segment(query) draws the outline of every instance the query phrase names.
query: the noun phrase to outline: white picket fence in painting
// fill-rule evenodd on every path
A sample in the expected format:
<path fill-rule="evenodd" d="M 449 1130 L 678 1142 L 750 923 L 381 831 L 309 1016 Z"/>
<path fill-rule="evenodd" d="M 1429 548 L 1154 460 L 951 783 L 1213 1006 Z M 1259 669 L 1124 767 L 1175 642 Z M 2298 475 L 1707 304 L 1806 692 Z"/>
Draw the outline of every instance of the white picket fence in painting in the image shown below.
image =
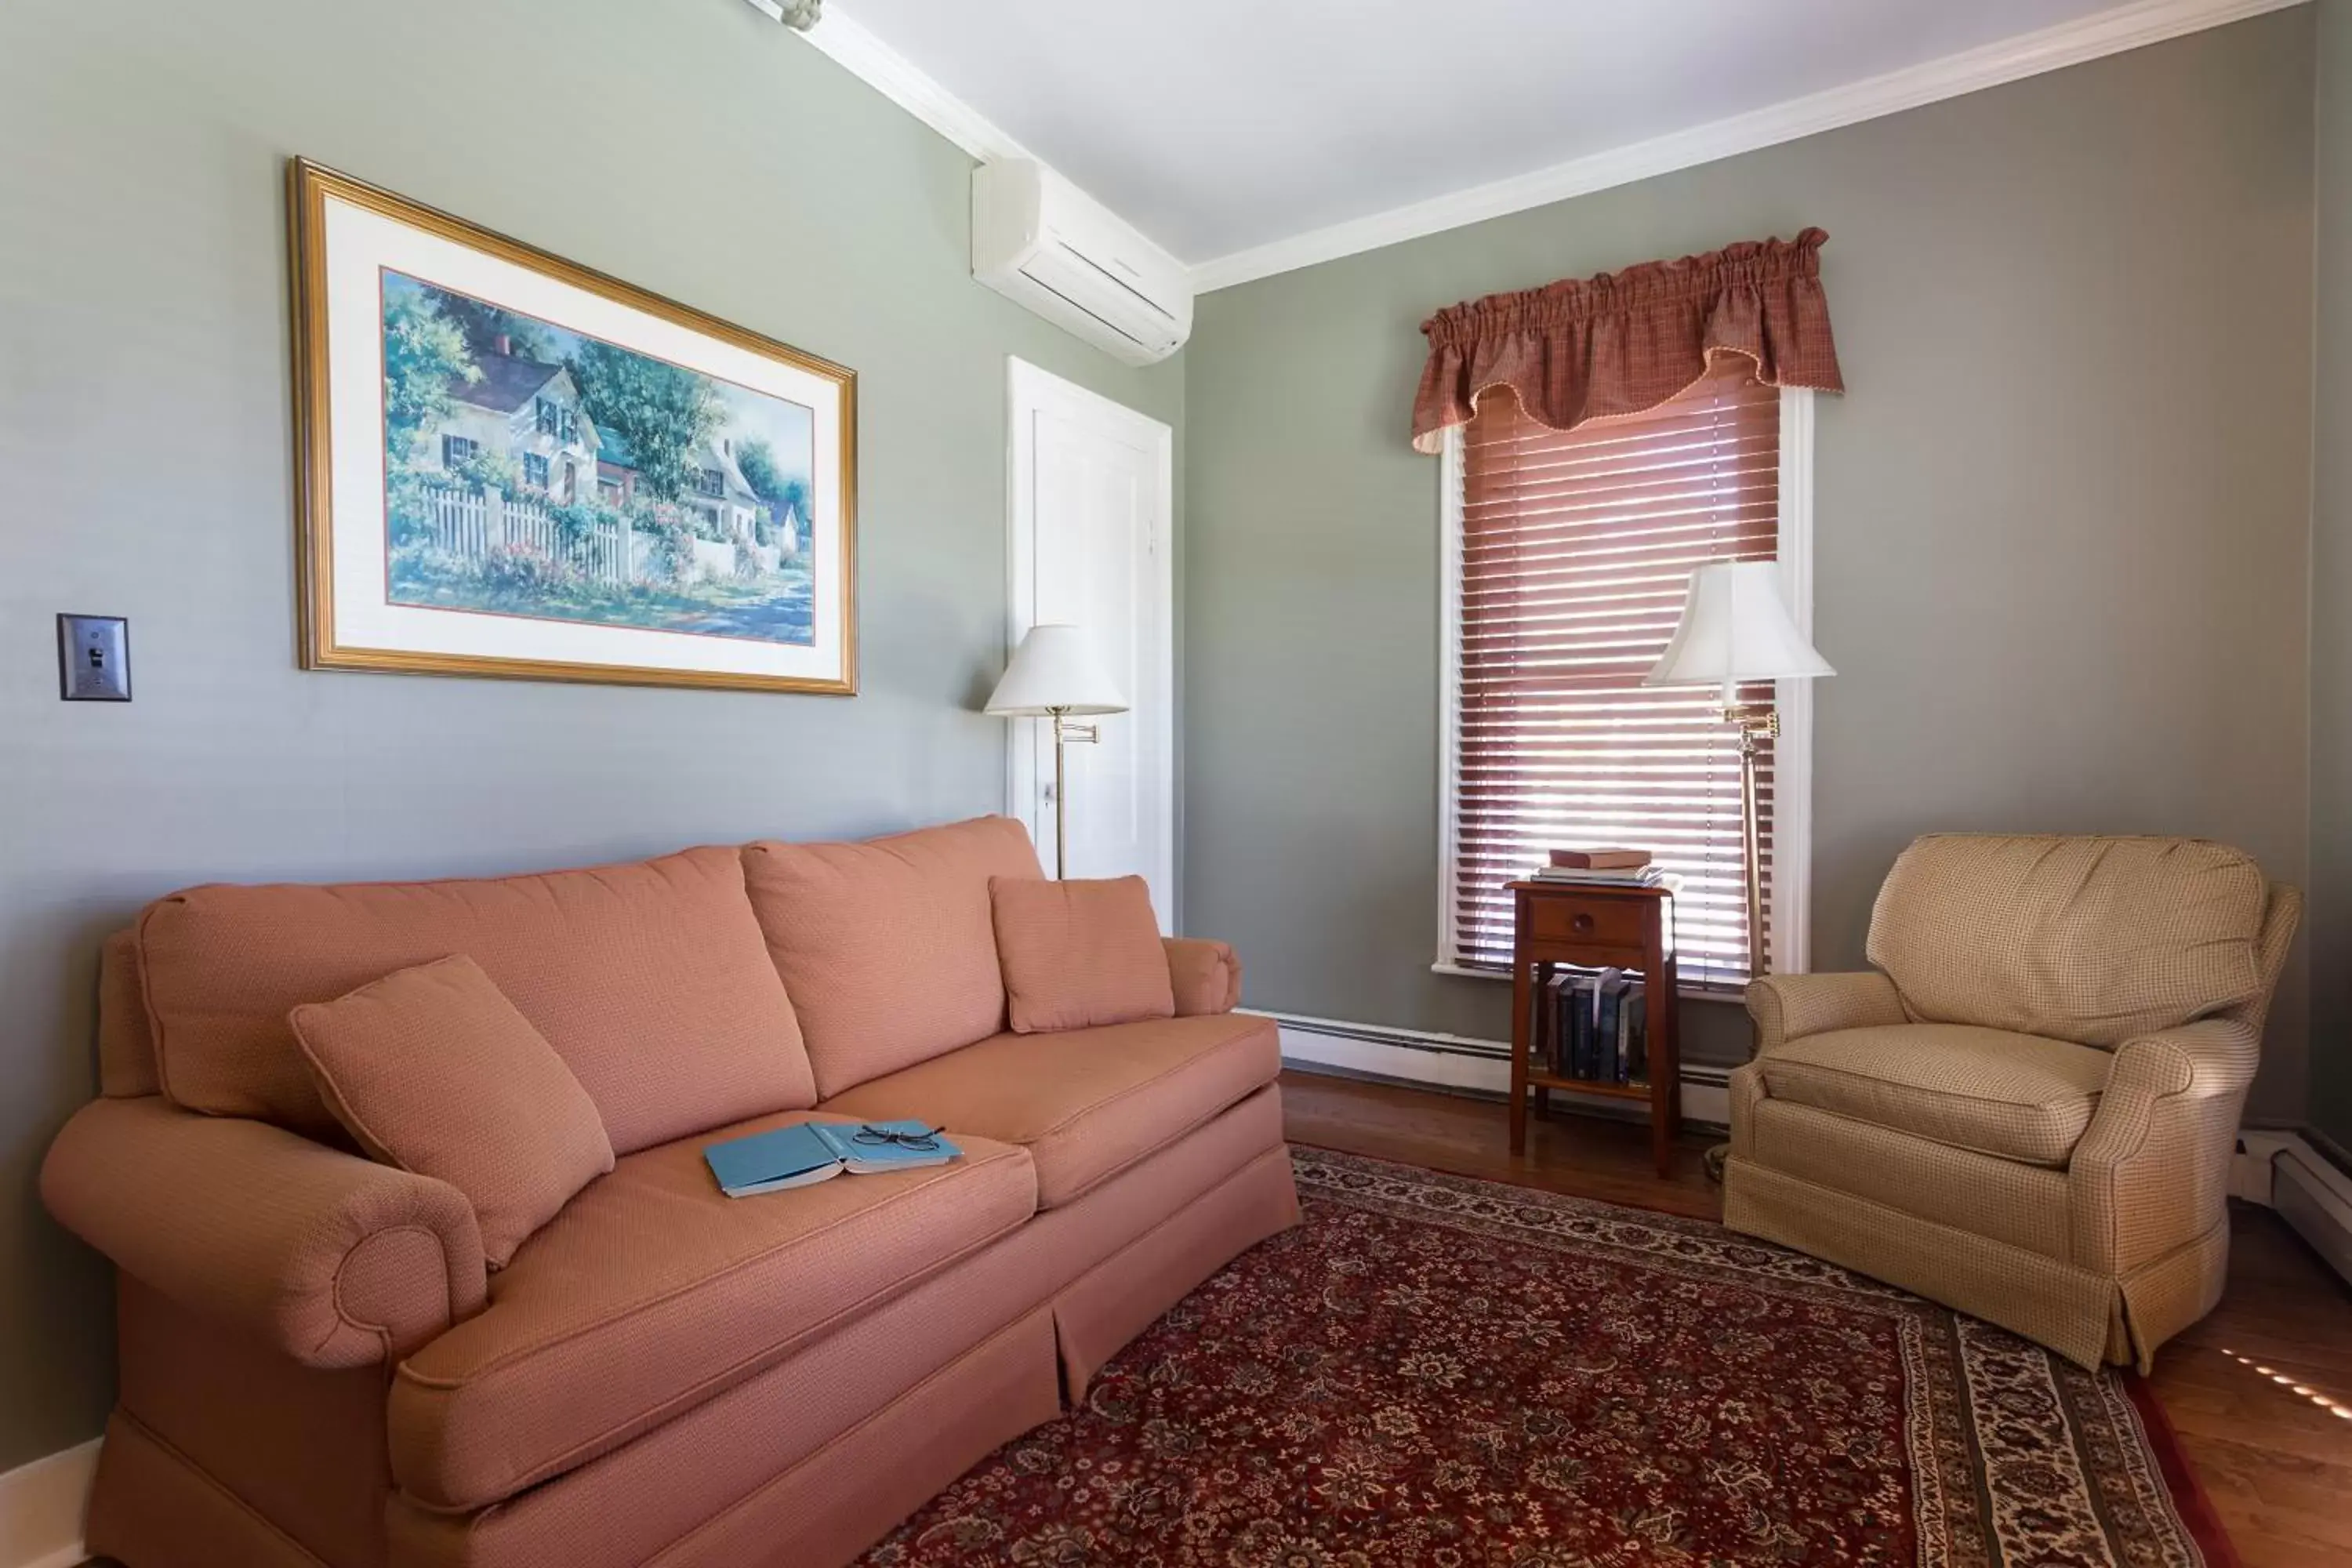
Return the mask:
<path fill-rule="evenodd" d="M 635 530 L 624 520 L 611 520 L 598 525 L 585 539 L 572 540 L 544 504 L 528 500 L 509 500 L 497 490 L 463 490 L 434 489 L 429 498 L 431 529 L 436 543 L 451 553 L 470 560 L 480 560 L 500 546 L 519 545 L 574 565 L 594 580 L 610 583 L 651 581 L 656 574 L 652 548 L 637 541 Z"/>

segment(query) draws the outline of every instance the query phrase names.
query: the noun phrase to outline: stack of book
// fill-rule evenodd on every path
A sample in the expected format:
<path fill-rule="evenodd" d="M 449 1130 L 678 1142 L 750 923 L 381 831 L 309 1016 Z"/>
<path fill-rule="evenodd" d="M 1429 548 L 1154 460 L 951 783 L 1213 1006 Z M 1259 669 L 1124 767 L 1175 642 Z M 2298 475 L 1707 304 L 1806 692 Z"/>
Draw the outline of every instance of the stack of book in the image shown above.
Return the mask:
<path fill-rule="evenodd" d="M 1560 971 L 1549 981 L 1545 1003 L 1552 1011 L 1553 1072 L 1562 1079 L 1627 1086 L 1647 1083 L 1645 999 L 1635 977 L 1618 968 L 1591 972 Z"/>
<path fill-rule="evenodd" d="M 1654 864 L 1650 851 L 1626 848 L 1564 848 L 1550 850 L 1549 863 L 1535 869 L 1530 879 L 1538 881 L 1601 886 L 1636 887 L 1658 886 L 1665 882 L 1668 875 Z"/>

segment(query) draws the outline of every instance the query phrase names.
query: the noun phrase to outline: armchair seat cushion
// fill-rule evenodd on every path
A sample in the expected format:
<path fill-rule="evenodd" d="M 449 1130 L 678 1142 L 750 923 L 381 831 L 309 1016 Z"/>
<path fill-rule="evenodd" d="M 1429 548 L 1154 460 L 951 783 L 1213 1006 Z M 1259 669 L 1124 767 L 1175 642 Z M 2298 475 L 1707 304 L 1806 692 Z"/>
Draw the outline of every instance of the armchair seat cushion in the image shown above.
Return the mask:
<path fill-rule="evenodd" d="M 789 1111 L 625 1156 L 525 1243 L 491 1283 L 489 1305 L 409 1357 L 398 1366 L 390 1398 L 391 1466 L 403 1491 L 430 1509 L 471 1510 L 570 1469 L 729 1388 L 1024 1222 L 1034 1213 L 1034 1169 L 1024 1150 L 962 1135 L 963 1159 L 906 1173 L 849 1176 L 741 1200 L 719 1191 L 702 1156 L 708 1143 L 819 1116 Z"/>
<path fill-rule="evenodd" d="M 1967 1026 L 1916 1024 L 1836 1030 L 1780 1045 L 1757 1062 L 1769 1098 L 1815 1108 L 1940 1143 L 2041 1166 L 2063 1167 L 2090 1122 L 2114 1059 L 2108 1051 L 2051 1038 Z"/>
<path fill-rule="evenodd" d="M 1280 1068 L 1278 1032 L 1273 1019 L 1250 1015 L 1215 1014 L 1028 1035 L 1003 1034 L 858 1087 L 824 1103 L 824 1110 L 870 1120 L 913 1117 L 941 1124 L 959 1139 L 967 1132 L 1027 1148 L 1035 1163 L 1040 1209 L 1068 1203 L 1124 1168 L 1210 1121 L 1277 1078 Z"/>

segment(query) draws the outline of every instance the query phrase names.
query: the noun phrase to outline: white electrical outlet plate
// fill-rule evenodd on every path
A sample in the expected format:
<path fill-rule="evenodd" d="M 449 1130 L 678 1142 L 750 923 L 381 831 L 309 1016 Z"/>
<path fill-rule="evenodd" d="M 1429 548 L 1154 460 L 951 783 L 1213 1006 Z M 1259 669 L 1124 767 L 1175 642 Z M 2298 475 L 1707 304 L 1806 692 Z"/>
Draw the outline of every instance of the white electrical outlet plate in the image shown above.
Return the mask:
<path fill-rule="evenodd" d="M 58 616 L 61 700 L 130 702 L 131 695 L 126 618 L 62 614 Z"/>

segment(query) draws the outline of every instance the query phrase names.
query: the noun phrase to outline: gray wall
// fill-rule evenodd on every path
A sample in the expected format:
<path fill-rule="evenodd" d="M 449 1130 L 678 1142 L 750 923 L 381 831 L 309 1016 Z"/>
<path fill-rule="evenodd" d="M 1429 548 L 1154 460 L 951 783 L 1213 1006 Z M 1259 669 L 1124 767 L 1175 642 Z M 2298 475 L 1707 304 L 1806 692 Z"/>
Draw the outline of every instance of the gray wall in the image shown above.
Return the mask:
<path fill-rule="evenodd" d="M 2310 1121 L 2341 1150 L 2352 1149 L 2352 0 L 2320 0 L 2317 57 L 2318 342 L 2312 585 L 2312 832 Z"/>
<path fill-rule="evenodd" d="M 55 1127 L 92 1091 L 89 999 L 96 942 L 151 897 L 190 880 L 486 872 L 628 856 L 699 841 L 859 832 L 998 808 L 1003 782 L 1003 727 L 973 710 L 1003 655 L 1003 357 L 1016 353 L 1172 423 L 1181 416 L 1181 366 L 1132 374 L 968 279 L 968 161 L 951 146 L 747 6 L 720 0 L 415 0 L 391 8 L 314 0 L 224 0 L 131 11 L 75 0 L 11 0 L 0 9 L 0 1469 L 96 1434 L 110 1397 L 110 1290 L 99 1262 L 39 1213 L 33 1172 Z M 862 695 L 853 700 L 298 672 L 293 653 L 283 159 L 300 153 L 845 363 L 860 372 Z M 124 708 L 58 701 L 51 616 L 62 608 L 131 617 L 137 701 Z"/>
<path fill-rule="evenodd" d="M 1815 966 L 1859 963 L 1871 897 L 1896 850 L 1925 829 L 2004 828 L 2200 834 L 2239 843 L 2286 880 L 2306 873 L 2306 620 L 2312 262 L 2312 14 L 2300 8 L 1745 156 L 1217 292 L 1202 300 L 1189 372 L 1187 925 L 1240 944 L 1257 1006 L 1499 1038 L 1508 1026 L 1498 984 L 1434 976 L 1438 568 L 1435 465 L 1405 442 L 1426 313 L 1458 300 L 1819 225 L 1830 230 L 1823 271 L 1850 395 L 1819 399 L 1816 640 L 1841 674 L 1817 689 Z M 2305 1023 L 2300 963 L 2276 1011 L 2254 1113 L 2301 1120 Z M 1744 1020 L 1713 1005 L 1693 1021 L 1696 1056 L 1744 1051 Z"/>

